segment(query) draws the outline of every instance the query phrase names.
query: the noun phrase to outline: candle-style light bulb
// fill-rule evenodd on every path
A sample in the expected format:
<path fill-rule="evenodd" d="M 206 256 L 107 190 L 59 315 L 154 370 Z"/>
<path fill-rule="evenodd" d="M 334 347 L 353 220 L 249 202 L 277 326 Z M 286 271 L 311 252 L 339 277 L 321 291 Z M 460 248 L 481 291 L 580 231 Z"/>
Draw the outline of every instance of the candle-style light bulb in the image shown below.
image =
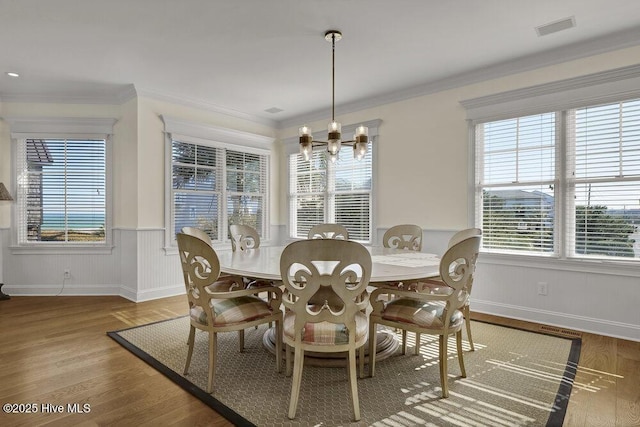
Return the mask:
<path fill-rule="evenodd" d="M 311 134 L 311 128 L 305 125 L 299 128 L 299 134 L 300 152 L 303 156 L 306 161 L 310 159 L 313 146 L 312 142 L 313 138 Z"/>

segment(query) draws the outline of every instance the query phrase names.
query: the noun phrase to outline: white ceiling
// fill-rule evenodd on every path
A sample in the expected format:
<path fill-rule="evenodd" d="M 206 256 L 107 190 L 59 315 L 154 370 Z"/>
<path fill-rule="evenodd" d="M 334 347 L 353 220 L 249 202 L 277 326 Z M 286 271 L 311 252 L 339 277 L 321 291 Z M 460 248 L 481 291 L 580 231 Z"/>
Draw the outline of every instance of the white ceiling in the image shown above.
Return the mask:
<path fill-rule="evenodd" d="M 293 124 L 298 118 L 329 117 L 331 101 L 331 45 L 323 38 L 327 29 L 339 29 L 344 38 L 336 44 L 336 101 L 338 114 L 355 108 L 481 80 L 614 49 L 640 44 L 640 0 L 237 0 L 0 0 L 0 100 L 109 102 L 124 98 L 133 86 L 138 93 L 196 105 L 279 126 Z M 539 38 L 534 27 L 574 16 L 577 27 Z M 20 73 L 19 79 L 6 76 L 8 70 Z M 284 110 L 274 114 L 263 111 L 273 107 Z"/>

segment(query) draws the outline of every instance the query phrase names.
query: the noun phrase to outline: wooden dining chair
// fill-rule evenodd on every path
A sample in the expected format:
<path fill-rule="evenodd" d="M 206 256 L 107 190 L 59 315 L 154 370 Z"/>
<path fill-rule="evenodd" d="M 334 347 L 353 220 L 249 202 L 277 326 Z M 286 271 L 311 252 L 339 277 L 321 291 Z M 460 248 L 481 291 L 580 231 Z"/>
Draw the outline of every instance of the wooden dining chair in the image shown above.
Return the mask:
<path fill-rule="evenodd" d="M 411 224 L 400 224 L 402 225 L 397 225 L 390 228 L 384 233 L 382 242 L 384 247 L 391 248 L 404 249 L 416 251 L 422 251 L 422 243 L 423 231 L 420 226 Z"/>
<path fill-rule="evenodd" d="M 466 377 L 462 348 L 462 328 L 464 324 L 464 317 L 461 310 L 469 296 L 467 292 L 473 279 L 481 238 L 476 235 L 455 244 L 445 252 L 441 259 L 439 271 L 443 281 L 450 289 L 449 293 L 433 294 L 428 287 L 423 287 L 418 284 L 410 289 L 399 289 L 379 288 L 373 291 L 371 295 L 370 335 L 374 333 L 378 324 L 402 329 L 402 344 L 403 354 L 406 347 L 406 330 L 422 334 L 439 335 L 439 352 L 440 378 L 443 397 L 448 397 L 448 337 L 454 334 L 456 338 L 457 355 L 462 378 Z M 375 376 L 376 358 L 376 340 L 369 340 L 369 372 L 371 377 Z M 392 300 L 388 299 L 388 294 L 392 294 Z"/>
<path fill-rule="evenodd" d="M 247 225 L 233 224 L 229 226 L 232 249 L 234 251 L 238 250 L 255 249 L 260 246 L 260 237 L 256 229 Z"/>
<path fill-rule="evenodd" d="M 241 331 L 246 328 L 266 323 L 275 322 L 276 332 L 276 369 L 281 371 L 281 344 L 283 316 L 280 307 L 282 300 L 282 292 L 278 287 L 250 289 L 244 288 L 241 280 L 219 280 L 220 266 L 218 258 L 213 248 L 205 241 L 197 237 L 179 232 L 177 236 L 178 248 L 189 307 L 190 327 L 187 357 L 183 374 L 187 376 L 195 343 L 195 330 L 203 331 L 209 334 L 207 392 L 212 393 L 215 373 L 217 334 L 222 332 Z M 256 295 L 260 292 L 269 292 L 269 299 L 265 301 Z M 241 352 L 244 347 L 241 342 Z"/>
<path fill-rule="evenodd" d="M 323 223 L 325 224 L 318 224 L 314 226 L 309 230 L 308 235 L 308 239 L 336 239 L 349 240 L 349 233 L 346 227 L 339 224 Z"/>
<path fill-rule="evenodd" d="M 333 239 L 299 240 L 288 245 L 281 254 L 280 269 L 285 288 L 283 299 L 285 309 L 284 322 L 284 341 L 286 345 L 286 358 L 287 374 L 291 374 L 291 348 L 294 352 L 292 385 L 288 418 L 295 419 L 302 377 L 305 351 L 328 353 L 347 352 L 347 368 L 353 407 L 353 419 L 360 420 L 360 412 L 356 374 L 356 349 L 359 353 L 360 378 L 364 373 L 364 347 L 369 334 L 366 310 L 368 306 L 368 293 L 366 289 L 370 279 L 372 265 L 371 256 L 366 248 L 357 242 Z"/>
<path fill-rule="evenodd" d="M 187 226 L 188 227 L 182 227 L 181 231 L 182 233 L 197 237 L 206 242 L 211 246 L 212 242 L 210 235 L 206 232 L 200 228 Z"/>
<path fill-rule="evenodd" d="M 482 236 L 482 230 L 479 228 L 468 228 L 456 232 L 450 239 L 448 243 L 448 248 L 449 248 L 461 241 L 473 236 Z M 449 292 L 448 286 L 439 277 L 422 280 L 425 286 L 430 288 L 432 293 L 445 293 Z M 471 351 L 475 351 L 471 330 L 470 303 L 470 298 L 468 298 L 466 304 L 461 308 L 464 315 L 467 337 Z M 470 295 L 473 282 L 472 279 L 468 284 L 467 294 Z M 416 351 L 419 351 L 419 339 L 417 339 L 416 347 Z"/>

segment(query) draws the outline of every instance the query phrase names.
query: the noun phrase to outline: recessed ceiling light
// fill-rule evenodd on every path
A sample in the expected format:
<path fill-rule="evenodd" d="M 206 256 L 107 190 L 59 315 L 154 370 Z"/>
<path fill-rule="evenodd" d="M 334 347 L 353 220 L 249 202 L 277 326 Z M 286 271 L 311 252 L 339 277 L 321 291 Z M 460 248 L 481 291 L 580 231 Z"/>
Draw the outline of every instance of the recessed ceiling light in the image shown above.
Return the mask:
<path fill-rule="evenodd" d="M 7 75 L 11 77 L 19 77 L 19 73 L 15 72 L 6 72 L 6 76 Z"/>

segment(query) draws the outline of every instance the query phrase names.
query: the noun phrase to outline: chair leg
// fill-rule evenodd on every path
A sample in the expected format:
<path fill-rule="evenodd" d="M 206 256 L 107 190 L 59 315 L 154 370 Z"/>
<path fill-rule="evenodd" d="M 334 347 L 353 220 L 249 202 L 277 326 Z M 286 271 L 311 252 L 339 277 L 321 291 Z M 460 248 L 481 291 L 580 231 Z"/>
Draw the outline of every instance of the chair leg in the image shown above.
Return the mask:
<path fill-rule="evenodd" d="M 359 378 L 364 378 L 364 358 L 365 354 L 364 349 L 364 345 L 362 345 L 359 349 L 358 357 L 359 367 Z"/>
<path fill-rule="evenodd" d="M 462 332 L 460 329 L 456 334 L 457 352 L 461 373 L 461 377 L 466 378 L 466 372 L 464 364 L 463 356 L 462 343 Z"/>
<path fill-rule="evenodd" d="M 196 330 L 194 326 L 190 326 L 190 330 L 187 344 L 189 345 L 187 357 L 184 370 L 184 375 L 188 375 L 188 369 L 190 365 L 191 360 L 193 351 L 195 338 L 195 334 Z"/>
<path fill-rule="evenodd" d="M 357 387 L 356 368 L 356 351 L 354 348 L 350 348 L 349 351 L 348 370 L 349 382 L 351 391 L 351 395 L 353 406 L 354 421 L 359 421 L 360 417 L 359 400 Z"/>
<path fill-rule="evenodd" d="M 372 377 L 375 375 L 376 349 L 377 342 L 376 325 L 374 322 L 370 322 L 369 337 L 369 344 L 368 348 L 369 354 L 369 376 Z"/>
<path fill-rule="evenodd" d="M 275 321 L 276 335 L 276 364 L 277 372 L 281 372 L 282 364 L 282 321 L 280 320 Z"/>
<path fill-rule="evenodd" d="M 441 382 L 442 394 L 443 398 L 449 397 L 448 388 L 447 366 L 448 352 L 448 337 L 444 335 L 440 335 L 439 339 L 440 367 L 440 378 Z"/>
<path fill-rule="evenodd" d="M 290 401 L 289 411 L 288 416 L 289 419 L 294 419 L 296 413 L 299 394 L 302 376 L 303 365 L 304 361 L 304 350 L 299 347 L 295 347 L 295 355 L 293 371 L 292 386 Z"/>
<path fill-rule="evenodd" d="M 416 332 L 415 335 L 415 341 L 416 339 L 415 345 L 415 349 L 414 351 L 415 355 L 419 355 L 420 353 L 421 335 L 419 332 Z"/>
<path fill-rule="evenodd" d="M 289 377 L 292 375 L 292 361 L 293 355 L 291 346 L 287 344 L 285 344 L 285 356 L 286 372 L 286 376 Z"/>
<path fill-rule="evenodd" d="M 470 346 L 470 351 L 475 351 L 474 345 L 471 332 L 471 323 L 469 305 L 465 305 L 462 309 L 466 325 L 467 338 Z"/>
<path fill-rule="evenodd" d="M 401 355 L 405 355 L 406 354 L 407 342 L 407 332 L 404 328 L 402 331 L 402 344 Z"/>
<path fill-rule="evenodd" d="M 239 351 L 241 354 L 244 350 L 244 340 L 245 336 L 244 334 L 244 330 L 240 330 L 239 332 L 238 330 L 239 336 Z"/>
<path fill-rule="evenodd" d="M 217 334 L 214 332 L 209 332 L 209 367 L 208 380 L 207 393 L 211 393 L 213 390 L 213 383 L 215 371 L 216 347 Z"/>

